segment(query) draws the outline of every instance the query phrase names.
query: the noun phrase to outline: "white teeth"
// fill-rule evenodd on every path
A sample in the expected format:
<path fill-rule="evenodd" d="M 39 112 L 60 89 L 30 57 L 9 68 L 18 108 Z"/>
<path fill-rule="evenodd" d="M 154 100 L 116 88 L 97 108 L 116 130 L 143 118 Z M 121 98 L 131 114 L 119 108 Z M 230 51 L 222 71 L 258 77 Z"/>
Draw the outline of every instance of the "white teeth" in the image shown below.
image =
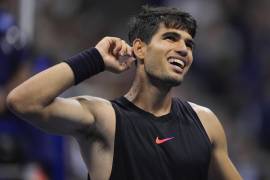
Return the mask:
<path fill-rule="evenodd" d="M 174 62 L 179 64 L 182 68 L 185 66 L 185 62 L 179 59 L 171 58 L 169 59 L 169 63 L 174 63 Z"/>

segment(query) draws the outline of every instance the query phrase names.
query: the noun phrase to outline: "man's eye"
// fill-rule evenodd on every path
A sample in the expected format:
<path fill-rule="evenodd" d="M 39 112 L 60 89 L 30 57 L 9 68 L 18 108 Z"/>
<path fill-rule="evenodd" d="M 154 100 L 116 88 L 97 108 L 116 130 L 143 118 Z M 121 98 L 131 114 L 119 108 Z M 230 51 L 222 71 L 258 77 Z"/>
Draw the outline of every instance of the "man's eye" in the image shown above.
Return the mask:
<path fill-rule="evenodd" d="M 192 42 L 186 42 L 186 46 L 192 49 L 193 49 L 194 45 Z"/>
<path fill-rule="evenodd" d="M 163 39 L 174 41 L 177 41 L 177 38 L 172 36 L 167 36 Z"/>

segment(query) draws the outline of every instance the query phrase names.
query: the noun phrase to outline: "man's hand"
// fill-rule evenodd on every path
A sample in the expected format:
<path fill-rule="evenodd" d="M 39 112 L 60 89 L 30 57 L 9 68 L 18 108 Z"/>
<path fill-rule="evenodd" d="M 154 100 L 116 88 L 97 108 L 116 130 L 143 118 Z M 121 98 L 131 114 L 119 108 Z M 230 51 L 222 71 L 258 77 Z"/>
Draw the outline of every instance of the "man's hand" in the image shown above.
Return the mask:
<path fill-rule="evenodd" d="M 132 62 L 136 60 L 133 56 L 133 51 L 132 49 L 125 41 L 115 37 L 105 37 L 97 44 L 95 48 L 99 51 L 104 61 L 105 66 L 106 70 L 113 72 L 118 73 L 122 72 L 130 68 L 132 64 Z"/>

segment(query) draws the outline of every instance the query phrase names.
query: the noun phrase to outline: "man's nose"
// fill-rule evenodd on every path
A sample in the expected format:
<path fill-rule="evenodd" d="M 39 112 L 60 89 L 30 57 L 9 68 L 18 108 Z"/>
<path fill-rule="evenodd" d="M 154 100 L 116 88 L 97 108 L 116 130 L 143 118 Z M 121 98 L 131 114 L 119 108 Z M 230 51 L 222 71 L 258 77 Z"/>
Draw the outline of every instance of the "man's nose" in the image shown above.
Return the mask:
<path fill-rule="evenodd" d="M 187 50 L 178 50 L 177 52 L 180 56 L 185 57 L 189 54 L 188 53 Z"/>
<path fill-rule="evenodd" d="M 188 53 L 187 47 L 184 41 L 183 41 L 179 42 L 179 43 L 176 50 L 177 54 L 178 54 L 183 57 L 185 57 L 189 54 Z"/>

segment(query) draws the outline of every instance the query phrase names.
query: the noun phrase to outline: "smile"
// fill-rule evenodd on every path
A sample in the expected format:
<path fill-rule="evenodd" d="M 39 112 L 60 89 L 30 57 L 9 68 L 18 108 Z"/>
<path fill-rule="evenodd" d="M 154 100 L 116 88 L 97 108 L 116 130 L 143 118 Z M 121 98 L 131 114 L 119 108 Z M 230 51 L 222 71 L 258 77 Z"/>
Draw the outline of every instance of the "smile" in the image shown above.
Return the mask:
<path fill-rule="evenodd" d="M 182 69 L 184 69 L 185 65 L 186 67 L 186 62 L 184 60 L 174 57 L 169 57 L 168 60 L 169 63 L 175 66 L 177 66 Z"/>

